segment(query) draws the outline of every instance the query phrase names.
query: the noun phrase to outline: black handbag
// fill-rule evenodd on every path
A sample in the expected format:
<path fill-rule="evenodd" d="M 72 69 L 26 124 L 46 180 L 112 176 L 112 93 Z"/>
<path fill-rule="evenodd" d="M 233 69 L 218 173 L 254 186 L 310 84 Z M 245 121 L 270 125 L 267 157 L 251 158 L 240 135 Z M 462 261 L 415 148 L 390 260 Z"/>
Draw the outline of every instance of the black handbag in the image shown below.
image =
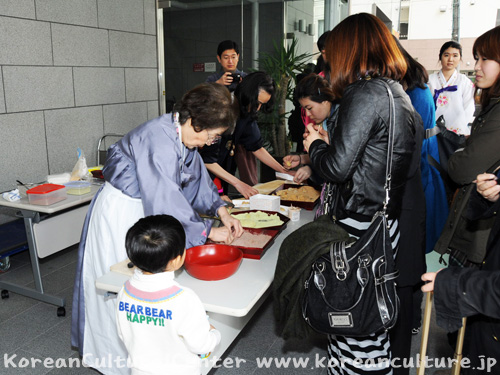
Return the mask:
<path fill-rule="evenodd" d="M 448 176 L 448 160 L 457 150 L 464 147 L 466 139 L 464 135 L 460 135 L 451 131 L 446 128 L 445 120 L 442 114 L 436 121 L 436 125 L 432 128 L 426 130 L 426 139 L 436 136 L 440 161 L 435 160 L 431 155 L 427 155 L 427 162 L 438 171 L 444 183 L 449 202 L 451 202 L 453 196 L 456 190 L 459 186 Z"/>
<path fill-rule="evenodd" d="M 394 118 L 395 108 L 392 93 L 386 82 L 382 81 L 386 86 L 389 97 L 390 109 L 389 130 L 385 189 L 386 193 L 382 210 L 375 213 L 369 227 L 360 238 L 353 242 L 340 241 L 331 243 L 329 254 L 323 255 L 313 262 L 310 275 L 306 282 L 302 307 L 303 317 L 312 328 L 320 333 L 356 337 L 364 336 L 392 328 L 397 321 L 399 305 L 395 281 L 398 275 L 395 264 L 386 211 L 388 202 L 391 182 L 390 176 L 394 142 Z"/>
<path fill-rule="evenodd" d="M 448 160 L 453 153 L 460 148 L 464 148 L 466 139 L 464 135 L 461 135 L 447 129 L 444 117 L 440 116 L 436 121 L 436 127 L 426 130 L 426 138 L 430 138 L 430 137 L 435 135 L 437 139 L 439 152 L 440 164 L 445 171 L 447 171 Z"/>

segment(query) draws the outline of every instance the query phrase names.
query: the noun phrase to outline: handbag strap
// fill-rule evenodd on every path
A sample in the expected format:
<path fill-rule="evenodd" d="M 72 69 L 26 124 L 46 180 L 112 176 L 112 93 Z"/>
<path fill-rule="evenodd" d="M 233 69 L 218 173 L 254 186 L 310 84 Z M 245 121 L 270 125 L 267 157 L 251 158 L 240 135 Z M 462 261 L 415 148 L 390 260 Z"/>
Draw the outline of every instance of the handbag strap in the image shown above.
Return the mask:
<path fill-rule="evenodd" d="M 383 204 L 383 209 L 382 211 L 385 217 L 387 207 L 390 199 L 389 194 L 391 188 L 391 184 L 392 174 L 391 174 L 394 149 L 395 127 L 395 106 L 392 91 L 389 85 L 386 81 L 382 79 L 381 81 L 385 86 L 388 94 L 389 100 L 389 119 L 388 136 L 388 140 L 386 164 L 386 179 L 384 187 L 385 193 L 385 198 Z"/>

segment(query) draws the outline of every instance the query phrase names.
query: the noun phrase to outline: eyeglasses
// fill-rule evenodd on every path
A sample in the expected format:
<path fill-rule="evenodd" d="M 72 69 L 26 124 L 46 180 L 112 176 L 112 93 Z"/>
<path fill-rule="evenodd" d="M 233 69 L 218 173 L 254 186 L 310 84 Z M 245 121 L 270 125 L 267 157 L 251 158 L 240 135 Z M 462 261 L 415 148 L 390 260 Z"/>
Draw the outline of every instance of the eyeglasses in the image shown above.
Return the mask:
<path fill-rule="evenodd" d="M 217 143 L 221 140 L 221 136 L 219 135 L 212 135 L 207 131 L 208 136 L 207 138 L 206 145 L 209 146 Z"/>

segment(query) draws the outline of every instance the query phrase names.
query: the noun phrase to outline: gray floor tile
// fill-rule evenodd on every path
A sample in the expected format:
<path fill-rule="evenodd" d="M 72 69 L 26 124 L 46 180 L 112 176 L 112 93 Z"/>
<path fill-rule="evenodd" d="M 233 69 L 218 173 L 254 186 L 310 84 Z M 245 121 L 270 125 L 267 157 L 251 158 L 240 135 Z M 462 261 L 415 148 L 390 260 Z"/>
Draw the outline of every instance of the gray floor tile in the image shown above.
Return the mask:
<path fill-rule="evenodd" d="M 1 375 L 42 375 L 47 373 L 50 369 L 45 366 L 43 362 L 46 359 L 43 357 L 37 356 L 22 350 L 16 350 L 16 351 L 8 355 L 6 361 L 3 355 L 0 360 Z"/>
<path fill-rule="evenodd" d="M 224 364 L 225 363 L 221 363 L 219 368 L 213 369 L 210 373 L 210 375 L 224 375 L 228 374 L 235 375 L 249 375 L 254 374 L 257 367 L 256 363 L 252 361 L 243 359 L 241 358 L 237 359 L 237 357 L 226 356 L 234 361 L 233 362 Z"/>
<path fill-rule="evenodd" d="M 14 317 L 19 314 L 39 303 L 39 302 L 33 299 L 17 294 L 13 293 L 9 293 L 9 297 L 5 299 L 0 300 L 0 322 L 3 322 Z"/>
<path fill-rule="evenodd" d="M 74 352 L 71 347 L 70 337 L 71 325 L 71 320 L 68 316 L 67 318 L 60 318 L 60 322 L 40 335 L 27 342 L 21 349 L 25 351 L 42 357 L 59 358 L 59 357 L 63 358 L 70 357 Z"/>
<path fill-rule="evenodd" d="M 59 271 L 59 269 L 70 264 L 76 267 L 76 258 L 75 253 L 78 247 L 75 245 L 57 253 L 47 257 L 39 260 L 41 272 L 42 276 L 47 275 L 53 272 Z"/>
<path fill-rule="evenodd" d="M 268 298 L 261 307 L 260 311 L 258 311 L 241 333 L 227 354 L 232 356 L 246 359 L 254 361 L 256 357 L 261 356 L 271 347 L 278 338 L 276 332 L 276 327 L 272 309 L 272 299 Z"/>
<path fill-rule="evenodd" d="M 46 275 L 42 275 L 42 280 L 44 292 L 51 294 L 59 294 L 63 289 L 67 289 L 69 286 L 74 284 L 76 268 L 76 264 L 71 264 L 61 267 L 56 271 Z M 34 289 L 34 283 L 30 283 L 26 285 Z"/>
<path fill-rule="evenodd" d="M 2 323 L 2 338 L 0 341 L 0 353 L 10 353 L 22 347 L 27 342 L 45 333 L 55 326 L 60 323 L 63 318 L 57 317 L 53 306 L 43 303 L 38 303 L 31 308 Z"/>
<path fill-rule="evenodd" d="M 57 368 L 53 369 L 46 374 L 48 375 L 99 375 L 100 373 L 94 369 L 81 366 L 82 367 L 61 368 Z"/>
<path fill-rule="evenodd" d="M 30 261 L 29 263 L 16 261 L 16 255 L 11 258 L 11 265 L 10 269 L 6 272 L 0 274 L 0 281 L 8 282 L 16 284 L 23 286 L 33 282 L 33 275 Z"/>

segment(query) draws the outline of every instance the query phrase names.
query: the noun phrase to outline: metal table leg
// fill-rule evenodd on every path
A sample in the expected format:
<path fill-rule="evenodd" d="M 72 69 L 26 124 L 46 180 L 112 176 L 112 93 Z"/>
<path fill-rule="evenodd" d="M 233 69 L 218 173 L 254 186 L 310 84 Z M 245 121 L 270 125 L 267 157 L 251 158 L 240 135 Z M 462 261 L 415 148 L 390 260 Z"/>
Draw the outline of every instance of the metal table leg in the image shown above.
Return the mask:
<path fill-rule="evenodd" d="M 24 221 L 33 275 L 35 285 L 35 289 L 25 287 L 12 283 L 0 281 L 0 289 L 11 291 L 15 293 L 47 303 L 59 306 L 58 312 L 58 316 L 65 316 L 65 298 L 57 297 L 44 293 L 38 258 L 37 251 L 37 247 L 33 231 L 33 224 L 40 222 L 40 213 L 32 211 L 22 210 L 21 211 Z M 2 291 L 2 298 L 6 298 L 4 293 Z"/>

